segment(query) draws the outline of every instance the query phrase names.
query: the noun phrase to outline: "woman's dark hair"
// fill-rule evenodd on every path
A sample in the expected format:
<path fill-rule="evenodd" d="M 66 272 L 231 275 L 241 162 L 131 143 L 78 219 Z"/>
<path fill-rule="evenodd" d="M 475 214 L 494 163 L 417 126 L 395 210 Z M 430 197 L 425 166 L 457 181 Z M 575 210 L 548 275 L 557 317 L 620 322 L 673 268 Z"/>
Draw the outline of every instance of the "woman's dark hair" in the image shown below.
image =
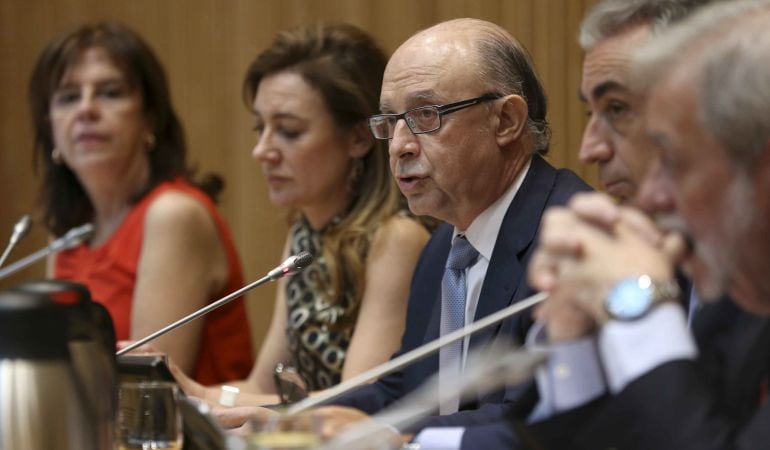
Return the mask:
<path fill-rule="evenodd" d="M 338 127 L 343 131 L 366 124 L 366 120 L 379 110 L 379 96 L 387 57 L 371 36 L 354 26 L 345 24 L 317 24 L 279 33 L 269 48 L 260 53 L 251 64 L 245 77 L 243 93 L 244 99 L 250 110 L 261 81 L 267 76 L 282 72 L 296 73 L 319 93 Z M 365 260 L 374 232 L 385 221 L 404 209 L 402 199 L 389 172 L 388 153 L 384 142 L 373 139 L 370 151 L 354 165 L 348 212 L 340 223 L 329 228 L 322 236 L 322 255 L 327 265 L 329 276 L 328 284 L 322 281 L 322 293 L 330 303 L 337 304 L 344 292 L 352 291 L 352 310 L 346 320 L 354 320 L 365 289 Z"/>
<path fill-rule="evenodd" d="M 92 220 L 93 207 L 86 193 L 73 172 L 66 165 L 54 163 L 51 152 L 55 148 L 49 112 L 52 97 L 66 72 L 75 64 L 82 53 L 91 48 L 103 49 L 123 74 L 130 87 L 139 90 L 143 104 L 144 113 L 150 124 L 155 138 L 155 145 L 148 155 L 150 170 L 148 184 L 135 200 L 139 199 L 160 182 L 179 176 L 187 176 L 191 174 L 186 165 L 186 145 L 183 130 L 172 106 L 165 72 L 151 49 L 135 32 L 118 23 L 106 22 L 83 25 L 61 36 L 49 44 L 42 52 L 34 68 L 29 88 L 29 97 L 34 128 L 35 164 L 37 170 L 43 169 L 43 181 L 41 195 L 44 222 L 54 236 L 60 236 L 73 227 Z M 206 179 L 201 187 L 214 197 L 222 186 L 221 180 L 214 176 Z"/>

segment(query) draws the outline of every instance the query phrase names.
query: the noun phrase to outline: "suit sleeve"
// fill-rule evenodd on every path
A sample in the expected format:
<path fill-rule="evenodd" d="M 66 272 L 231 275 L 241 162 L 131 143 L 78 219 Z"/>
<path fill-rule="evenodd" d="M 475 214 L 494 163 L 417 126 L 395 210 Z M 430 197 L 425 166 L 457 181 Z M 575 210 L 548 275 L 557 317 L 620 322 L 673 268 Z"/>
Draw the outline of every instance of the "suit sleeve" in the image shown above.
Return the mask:
<path fill-rule="evenodd" d="M 698 364 L 692 361 L 674 361 L 656 368 L 631 384 L 617 396 L 608 401 L 600 411 L 579 433 L 576 439 L 579 448 L 603 448 L 615 446 L 619 448 L 651 448 L 663 450 L 689 448 L 709 450 L 744 450 L 766 448 L 770 442 L 770 412 L 767 405 L 755 414 L 748 425 L 742 427 L 722 413 L 718 407 L 714 394 L 705 379 Z"/>
<path fill-rule="evenodd" d="M 608 397 L 588 408 L 581 408 L 533 425 L 539 440 L 545 442 L 544 448 L 563 449 L 589 449 L 604 448 L 633 449 L 670 449 L 693 448 L 711 450 L 736 450 L 767 448 L 770 440 L 770 405 L 756 411 L 757 395 L 747 401 L 752 404 L 753 415 L 735 414 L 735 408 L 730 408 L 725 400 L 723 381 L 720 375 L 731 364 L 730 355 L 720 354 L 721 365 L 716 366 L 707 364 L 712 353 L 719 353 L 718 348 L 711 344 L 708 352 L 697 360 L 681 358 L 661 362 L 627 383 L 616 383 L 620 388 L 614 397 Z M 736 384 L 752 384 L 757 378 L 745 375 Z M 742 346 L 731 347 L 730 353 L 742 352 Z"/>

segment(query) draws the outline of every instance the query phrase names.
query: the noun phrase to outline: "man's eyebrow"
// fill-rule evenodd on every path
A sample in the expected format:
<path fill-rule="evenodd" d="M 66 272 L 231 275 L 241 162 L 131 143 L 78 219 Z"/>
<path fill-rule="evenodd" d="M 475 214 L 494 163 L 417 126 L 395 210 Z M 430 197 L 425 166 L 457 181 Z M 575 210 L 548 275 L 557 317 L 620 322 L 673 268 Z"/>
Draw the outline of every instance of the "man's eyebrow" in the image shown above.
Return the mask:
<path fill-rule="evenodd" d="M 414 92 L 409 94 L 406 98 L 408 104 L 413 104 L 422 101 L 429 100 L 433 100 L 437 97 L 435 91 L 429 89 L 427 90 L 423 90 Z"/>
<path fill-rule="evenodd" d="M 612 80 L 608 80 L 599 84 L 593 88 L 591 94 L 593 99 L 598 99 L 605 95 L 607 92 L 612 91 L 630 92 L 629 88 L 622 84 L 616 81 Z"/>
<path fill-rule="evenodd" d="M 425 89 L 427 90 L 422 90 L 413 92 L 408 94 L 405 99 L 405 103 L 408 109 L 412 107 L 416 104 L 427 100 L 431 101 L 435 101 L 436 97 L 437 97 L 435 91 L 430 89 Z M 382 101 L 379 106 L 380 112 L 389 112 L 393 111 L 393 110 L 389 102 L 385 101 Z"/>

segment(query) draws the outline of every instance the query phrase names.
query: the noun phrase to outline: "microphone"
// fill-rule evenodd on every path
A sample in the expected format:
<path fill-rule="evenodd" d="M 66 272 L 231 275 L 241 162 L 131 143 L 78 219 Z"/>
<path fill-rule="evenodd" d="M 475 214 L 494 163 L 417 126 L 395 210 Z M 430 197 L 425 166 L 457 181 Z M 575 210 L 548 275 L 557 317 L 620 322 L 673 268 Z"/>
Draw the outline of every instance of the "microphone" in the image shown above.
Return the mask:
<path fill-rule="evenodd" d="M 226 304 L 250 290 L 268 282 L 273 281 L 286 276 L 292 275 L 302 270 L 312 262 L 313 256 L 308 252 L 302 252 L 288 258 L 265 276 L 192 313 L 185 317 L 133 343 L 116 352 L 116 356 L 120 356 L 133 350 L 210 312 Z"/>
<path fill-rule="evenodd" d="M 273 281 L 286 276 L 292 275 L 300 271 L 309 265 L 312 261 L 312 255 L 307 252 L 302 252 L 288 258 L 276 268 L 268 272 L 267 276 Z"/>
<path fill-rule="evenodd" d="M 22 238 L 26 236 L 31 228 L 32 221 L 29 215 L 24 215 L 16 223 L 13 228 L 13 231 L 8 244 L 2 255 L 0 258 L 0 266 L 1 268 L 13 248 L 20 242 Z"/>
<path fill-rule="evenodd" d="M 532 378 L 537 367 L 547 359 L 547 351 L 513 350 L 510 342 L 498 342 L 488 348 L 480 349 L 469 354 L 464 373 L 456 375 L 450 384 L 458 388 L 452 391 L 440 390 L 438 373 L 432 376 L 416 390 L 398 402 L 372 416 L 372 420 L 358 423 L 338 435 L 320 448 L 324 450 L 334 450 L 357 449 L 365 447 L 381 432 L 384 440 L 393 435 L 390 427 L 403 431 L 428 415 L 433 414 L 440 404 L 459 394 L 461 400 L 466 400 L 475 396 L 500 389 L 508 385 L 516 385 Z"/>
<path fill-rule="evenodd" d="M 497 323 L 505 319 L 521 312 L 545 300 L 549 294 L 541 292 L 498 311 L 470 324 L 427 343 L 343 382 L 331 388 L 324 390 L 322 394 L 307 398 L 292 405 L 287 410 L 287 414 L 294 414 L 334 399 L 370 381 L 393 372 L 413 363 L 434 353 L 444 346 Z"/>
<path fill-rule="evenodd" d="M 84 241 L 91 237 L 94 231 L 93 225 L 89 223 L 70 229 L 65 235 L 55 240 L 44 248 L 32 254 L 25 257 L 3 269 L 0 270 L 0 280 L 1 280 L 19 271 L 24 269 L 51 254 L 57 253 L 60 251 L 70 249 L 80 244 Z"/>

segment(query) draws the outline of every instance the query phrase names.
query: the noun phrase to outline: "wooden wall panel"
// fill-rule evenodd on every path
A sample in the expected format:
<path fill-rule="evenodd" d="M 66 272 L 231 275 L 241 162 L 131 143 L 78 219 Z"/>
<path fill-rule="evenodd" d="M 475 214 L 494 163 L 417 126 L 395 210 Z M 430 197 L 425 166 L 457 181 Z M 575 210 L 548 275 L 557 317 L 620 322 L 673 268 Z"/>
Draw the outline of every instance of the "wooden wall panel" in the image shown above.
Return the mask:
<path fill-rule="evenodd" d="M 347 21 L 370 31 L 389 53 L 416 31 L 446 19 L 471 16 L 496 22 L 515 34 L 530 51 L 548 92 L 553 141 L 550 159 L 555 165 L 571 167 L 595 185 L 596 174 L 580 166 L 576 154 L 585 121 L 583 108 L 575 97 L 580 78 L 581 54 L 575 42 L 577 26 L 587 6 L 595 0 L 323 0 L 0 0 L 0 205 L 0 244 L 4 246 L 13 224 L 21 215 L 34 209 L 38 184 L 32 170 L 32 141 L 26 97 L 27 81 L 36 57 L 44 45 L 57 34 L 84 21 L 119 20 L 134 28 L 150 43 L 167 69 L 175 106 L 186 128 L 191 160 L 202 172 L 214 171 L 224 176 L 228 184 L 220 208 L 231 225 L 241 255 L 247 279 L 255 279 L 278 262 L 286 227 L 285 213 L 267 202 L 266 190 L 257 165 L 249 155 L 255 139 L 251 131 L 251 118 L 241 99 L 241 79 L 250 61 L 280 30 L 315 21 Z M 267 326 L 272 308 L 274 287 L 263 287 L 249 294 L 255 339 L 258 343 Z M 45 243 L 45 235 L 39 226 L 14 253 L 11 259 L 34 251 Z M 44 274 L 42 264 L 0 284 L 0 288 Z"/>

